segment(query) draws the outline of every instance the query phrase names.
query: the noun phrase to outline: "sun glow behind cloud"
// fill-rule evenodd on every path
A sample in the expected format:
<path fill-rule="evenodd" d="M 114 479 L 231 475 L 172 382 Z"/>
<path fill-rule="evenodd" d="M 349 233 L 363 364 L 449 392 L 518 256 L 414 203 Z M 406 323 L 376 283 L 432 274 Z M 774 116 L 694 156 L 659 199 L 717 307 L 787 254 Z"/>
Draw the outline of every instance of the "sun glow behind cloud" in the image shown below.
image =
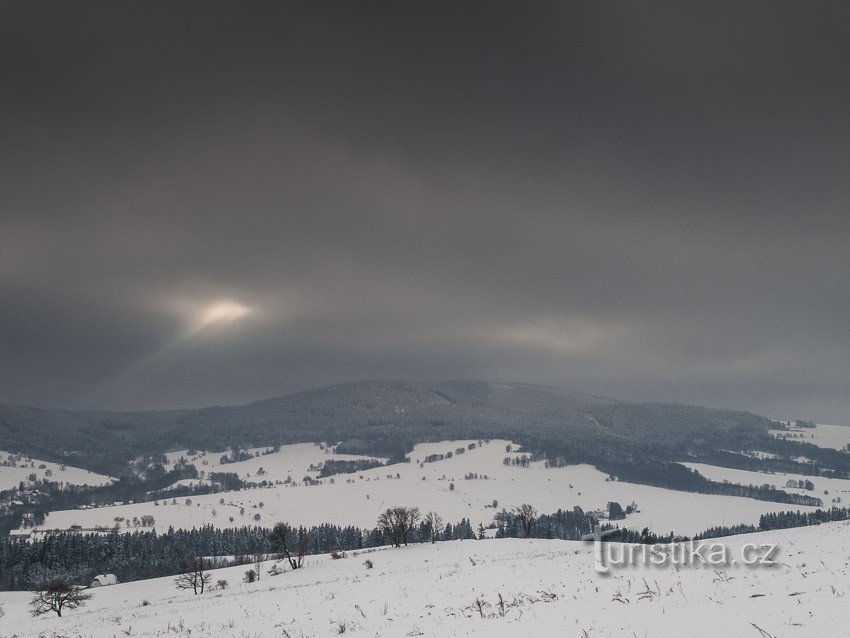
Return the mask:
<path fill-rule="evenodd" d="M 196 334 L 208 328 L 223 326 L 234 323 L 244 318 L 253 312 L 252 308 L 234 300 L 222 299 L 200 307 L 195 313 L 195 317 L 191 322 L 187 332 L 187 336 Z"/>

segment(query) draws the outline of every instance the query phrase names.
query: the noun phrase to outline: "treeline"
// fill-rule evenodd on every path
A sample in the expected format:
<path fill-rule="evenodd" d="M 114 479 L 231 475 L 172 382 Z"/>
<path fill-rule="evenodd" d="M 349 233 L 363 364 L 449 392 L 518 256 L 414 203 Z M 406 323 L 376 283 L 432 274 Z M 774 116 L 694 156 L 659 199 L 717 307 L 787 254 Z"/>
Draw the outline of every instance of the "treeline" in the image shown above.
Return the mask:
<path fill-rule="evenodd" d="M 164 534 L 145 532 L 97 534 L 84 534 L 65 532 L 30 541 L 4 539 L 0 544 L 0 590 L 33 589 L 42 582 L 56 578 L 86 585 L 98 574 L 113 573 L 123 582 L 178 574 L 187 558 L 197 556 L 236 556 L 271 550 L 266 530 L 255 527 L 217 529 L 208 526 L 194 530 L 170 530 Z"/>
<path fill-rule="evenodd" d="M 699 539 L 714 538 L 746 533 L 811 526 L 831 522 L 850 520 L 850 508 L 833 507 L 827 510 L 817 510 L 812 512 L 786 511 L 761 515 L 758 526 L 748 525 L 723 526 L 713 527 L 694 538 Z"/>
<path fill-rule="evenodd" d="M 844 479 L 850 478 L 850 456 L 845 452 L 818 447 L 810 443 L 793 441 L 782 441 L 777 444 L 769 443 L 760 451 L 774 453 L 778 458 L 760 458 L 742 453 L 735 453 L 723 450 L 702 452 L 692 457 L 695 462 L 737 469 L 767 473 L 783 473 Z"/>
<path fill-rule="evenodd" d="M 798 511 L 763 514 L 760 518 L 759 530 L 764 531 L 809 526 L 829 522 L 850 520 L 850 508 L 844 507 L 834 507 L 828 510 L 817 510 L 813 512 L 802 512 Z"/>
<path fill-rule="evenodd" d="M 152 531 L 127 533 L 85 534 L 65 532 L 30 541 L 8 538 L 0 540 L 0 590 L 28 590 L 54 579 L 85 585 L 97 574 L 114 573 L 122 582 L 175 575 L 184 572 L 188 563 L 203 559 L 212 567 L 255 562 L 265 556 L 277 555 L 282 547 L 298 547 L 299 556 L 323 553 L 336 553 L 400 543 L 400 533 L 405 544 L 444 540 L 485 539 L 488 532 L 481 525 L 475 532 L 468 519 L 444 525 L 439 516 L 432 512 L 421 520 L 417 508 L 392 508 L 383 513 L 373 529 L 325 524 L 307 528 L 278 524 L 273 530 L 247 526 L 221 529 L 208 526 L 191 530 L 169 530 L 162 535 Z M 496 515 L 495 538 L 531 538 L 577 540 L 595 537 L 595 532 L 604 531 L 603 542 L 665 543 L 689 540 L 683 536 L 657 534 L 646 528 L 640 531 L 616 528 L 611 522 L 600 526 L 596 517 L 577 508 L 540 515 L 528 504 L 509 512 L 504 510 Z M 762 515 L 758 526 L 744 525 L 711 528 L 694 538 L 701 539 L 820 524 L 826 522 L 850 520 L 850 508 L 834 508 L 812 512 L 784 512 Z"/>
<path fill-rule="evenodd" d="M 360 472 L 386 465 L 385 463 L 377 459 L 356 459 L 354 460 L 328 460 L 324 461 L 318 475 L 319 478 L 324 478 L 336 475 Z"/>
<path fill-rule="evenodd" d="M 572 510 L 559 510 L 553 514 L 534 516 L 531 526 L 520 511 L 503 511 L 496 514 L 497 528 L 495 534 L 495 538 L 526 538 L 526 532 L 531 532 L 527 535 L 532 538 L 570 540 L 580 540 L 586 535 L 591 533 L 598 522 L 594 516 L 585 513 L 581 508 L 577 507 Z"/>
<path fill-rule="evenodd" d="M 29 541 L 7 538 L 0 541 L 0 590 L 31 590 L 47 580 L 58 578 L 78 584 L 88 584 L 96 574 L 114 573 L 121 582 L 175 575 L 184 571 L 186 563 L 197 557 L 227 557 L 227 562 L 218 561 L 219 565 L 248 563 L 257 554 L 270 555 L 277 552 L 280 544 L 272 540 L 268 529 L 258 527 L 220 528 L 206 526 L 192 530 L 169 530 L 162 535 L 152 531 L 126 533 L 88 534 L 64 532 Z M 354 550 L 382 546 L 393 541 L 378 525 L 372 529 L 324 524 L 307 528 L 288 527 L 286 540 L 291 547 L 299 546 L 306 538 L 305 555 Z M 467 518 L 455 523 L 444 524 L 437 516 L 439 528 L 434 530 L 429 519 L 418 522 L 408 530 L 407 540 L 413 544 L 435 540 L 463 540 L 483 537 L 483 528 L 476 532 Z M 507 535 L 511 535 L 514 528 L 508 526 Z"/>

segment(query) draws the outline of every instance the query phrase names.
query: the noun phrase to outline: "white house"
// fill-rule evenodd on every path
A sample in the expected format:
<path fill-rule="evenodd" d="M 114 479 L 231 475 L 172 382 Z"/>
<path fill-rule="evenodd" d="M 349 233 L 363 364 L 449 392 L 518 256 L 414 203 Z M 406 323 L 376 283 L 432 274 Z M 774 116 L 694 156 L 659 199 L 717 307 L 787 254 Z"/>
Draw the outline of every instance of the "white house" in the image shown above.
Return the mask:
<path fill-rule="evenodd" d="M 119 582 L 117 578 L 114 574 L 105 574 L 103 575 L 99 575 L 94 578 L 90 584 L 90 588 L 113 585 Z"/>

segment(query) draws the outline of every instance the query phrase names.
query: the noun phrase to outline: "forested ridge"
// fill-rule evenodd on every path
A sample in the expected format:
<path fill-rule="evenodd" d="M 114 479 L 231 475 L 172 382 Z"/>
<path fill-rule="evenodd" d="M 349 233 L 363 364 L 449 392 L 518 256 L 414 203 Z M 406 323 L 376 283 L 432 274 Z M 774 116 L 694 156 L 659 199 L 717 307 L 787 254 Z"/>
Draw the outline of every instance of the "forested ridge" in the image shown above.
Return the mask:
<path fill-rule="evenodd" d="M 674 464 L 686 460 L 703 460 L 721 465 L 779 471 L 783 468 L 845 478 L 850 472 L 850 454 L 822 449 L 806 443 L 776 439 L 768 433 L 776 424 L 767 418 L 744 412 L 678 404 L 622 402 L 598 396 L 532 385 L 460 381 L 428 384 L 397 381 L 367 381 L 342 384 L 244 405 L 168 411 L 130 412 L 77 412 L 0 406 L 0 448 L 118 476 L 127 473 L 131 459 L 174 449 L 188 448 L 221 451 L 234 447 L 267 446 L 304 442 L 332 442 L 340 453 L 368 454 L 400 462 L 416 443 L 456 439 L 506 438 L 556 463 L 589 463 L 624 480 L 708 493 L 727 493 L 728 488 L 681 472 Z M 788 459 L 805 456 L 810 462 L 746 459 L 740 454 L 753 450 L 772 451 Z M 781 495 L 768 495 L 768 500 L 785 500 Z"/>
<path fill-rule="evenodd" d="M 769 420 L 746 413 L 669 404 L 627 404 L 597 396 L 525 384 L 498 384 L 479 382 L 411 383 L 395 381 L 371 381 L 344 384 L 239 406 L 224 406 L 186 410 L 137 412 L 75 412 L 0 405 L 0 449 L 116 474 L 134 457 L 181 447 L 222 451 L 233 446 L 257 446 L 320 441 L 342 442 L 341 451 L 364 452 L 387 457 L 400 457 L 417 442 L 466 438 L 523 438 L 546 445 L 569 444 L 579 453 L 620 442 L 643 442 L 657 449 L 670 448 L 692 441 L 697 446 L 719 440 L 731 444 L 746 445 L 761 439 L 767 432 Z"/>

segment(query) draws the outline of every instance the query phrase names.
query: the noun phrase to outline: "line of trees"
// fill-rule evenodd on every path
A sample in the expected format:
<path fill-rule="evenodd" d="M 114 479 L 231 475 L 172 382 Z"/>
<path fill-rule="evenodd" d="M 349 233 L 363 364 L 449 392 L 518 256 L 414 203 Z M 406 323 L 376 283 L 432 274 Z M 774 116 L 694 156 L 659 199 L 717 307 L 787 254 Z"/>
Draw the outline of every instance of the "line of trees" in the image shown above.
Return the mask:
<path fill-rule="evenodd" d="M 23 540 L 6 537 L 0 539 L 0 590 L 30 590 L 54 578 L 61 578 L 71 583 L 88 583 L 97 574 L 113 572 L 121 582 L 175 575 L 185 572 L 186 561 L 199 556 L 234 556 L 232 564 L 248 564 L 256 554 L 280 556 L 292 570 L 302 567 L 305 555 L 369 548 L 394 543 L 393 534 L 398 534 L 398 544 L 476 538 L 470 522 L 466 517 L 457 523 L 445 523 L 437 513 L 430 512 L 423 518 L 410 508 L 404 514 L 398 512 L 394 515 L 404 522 L 403 528 L 389 529 L 377 525 L 372 529 L 326 524 L 309 527 L 280 523 L 270 529 L 248 526 L 220 529 L 209 525 L 190 530 L 170 530 L 161 534 L 154 531 L 112 532 L 106 534 L 63 532 L 32 540 Z"/>
<path fill-rule="evenodd" d="M 38 606 L 58 613 L 74 604 L 74 595 L 56 593 L 62 583 L 68 587 L 89 582 L 98 573 L 114 573 L 122 582 L 166 576 L 177 576 L 179 584 L 201 594 L 211 582 L 204 575 L 213 564 L 199 557 L 233 556 L 229 561 L 217 560 L 215 566 L 254 563 L 259 577 L 259 564 L 265 557 L 276 556 L 292 570 L 301 568 L 307 555 L 355 550 L 391 544 L 399 548 L 402 544 L 484 538 L 486 530 L 480 526 L 477 535 L 468 519 L 446 524 L 436 512 L 429 512 L 423 517 L 418 508 L 399 506 L 383 511 L 373 529 L 327 524 L 309 527 L 279 523 L 270 530 L 257 527 L 218 529 L 211 526 L 190 530 L 170 530 L 164 534 L 149 532 L 94 534 L 62 533 L 31 541 L 6 538 L 0 541 L 0 590 L 35 590 L 46 593 Z M 495 538 L 535 538 L 579 540 L 590 534 L 600 521 L 577 507 L 543 515 L 527 504 L 510 511 L 503 510 L 495 515 Z M 850 520 L 850 508 L 834 508 L 810 512 L 788 511 L 762 515 L 758 526 L 744 525 L 710 528 L 695 538 L 706 538 L 751 532 L 812 525 L 833 521 Z M 671 534 L 659 535 L 647 529 L 640 531 L 622 529 L 605 538 L 612 542 L 660 543 L 688 539 Z M 611 523 L 606 523 L 602 529 L 615 529 Z M 50 608 L 51 598 L 60 609 Z"/>

